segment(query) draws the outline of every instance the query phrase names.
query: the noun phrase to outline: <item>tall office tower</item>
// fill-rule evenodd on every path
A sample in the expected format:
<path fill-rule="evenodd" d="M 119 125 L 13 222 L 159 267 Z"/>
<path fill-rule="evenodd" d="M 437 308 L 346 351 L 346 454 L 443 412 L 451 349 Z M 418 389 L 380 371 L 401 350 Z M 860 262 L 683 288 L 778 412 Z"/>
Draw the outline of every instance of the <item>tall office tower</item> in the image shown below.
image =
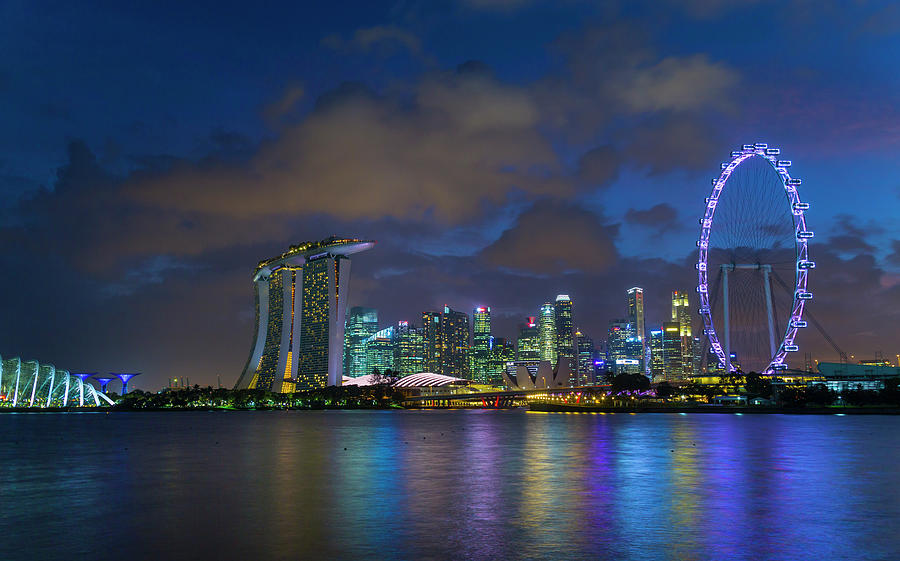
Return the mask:
<path fill-rule="evenodd" d="M 441 336 L 441 312 L 430 311 L 428 312 L 423 312 L 423 326 L 424 366 L 426 372 L 435 373 L 440 374 L 442 369 Z"/>
<path fill-rule="evenodd" d="M 661 330 L 651 330 L 649 333 L 650 359 L 650 370 L 652 381 L 658 381 L 664 378 L 664 367 L 665 363 L 663 349 L 663 331 Z"/>
<path fill-rule="evenodd" d="M 664 322 L 662 325 L 662 346 L 664 378 L 668 381 L 680 380 L 684 378 L 682 359 L 683 361 L 682 344 L 680 333 L 680 326 L 678 322 Z"/>
<path fill-rule="evenodd" d="M 469 322 L 467 313 L 455 311 L 445 305 L 441 318 L 441 374 L 454 377 L 470 379 L 470 374 L 468 366 L 470 348 L 469 343 Z"/>
<path fill-rule="evenodd" d="M 395 350 L 396 353 L 395 358 L 396 369 L 400 377 L 421 373 L 425 371 L 425 359 L 424 340 L 422 329 L 411 326 L 405 321 L 398 322 Z"/>
<path fill-rule="evenodd" d="M 610 321 L 607 341 L 608 369 L 616 374 L 629 373 L 638 373 L 642 371 L 639 359 L 633 358 L 635 347 L 640 348 L 640 343 L 633 335 L 633 329 L 630 323 L 623 319 L 618 319 Z"/>
<path fill-rule="evenodd" d="M 491 337 L 490 365 L 488 379 L 490 383 L 502 381 L 502 372 L 506 370 L 507 363 L 514 361 L 516 354 L 515 345 L 510 341 L 505 338 Z"/>
<path fill-rule="evenodd" d="M 254 342 L 245 367 L 235 386 L 236 389 L 262 389 L 275 392 L 285 392 L 340 384 L 343 369 L 344 325 L 349 285 L 350 255 L 373 248 L 375 241 L 331 237 L 324 240 L 292 246 L 282 255 L 259 263 L 252 277 L 256 295 L 256 316 Z"/>
<path fill-rule="evenodd" d="M 489 307 L 476 307 L 473 311 L 473 341 L 471 353 L 472 371 L 472 380 L 481 383 L 486 383 L 490 375 L 491 365 L 491 319 Z"/>
<path fill-rule="evenodd" d="M 698 337 L 693 337 L 692 344 L 692 375 L 696 377 L 703 375 L 702 366 L 703 341 Z"/>
<path fill-rule="evenodd" d="M 578 374 L 578 365 L 575 358 L 576 352 L 574 333 L 575 333 L 573 317 L 572 302 L 568 295 L 557 295 L 555 303 L 555 311 L 557 346 L 557 356 L 558 360 L 567 360 L 569 364 L 571 374 L 569 384 L 576 385 Z"/>
<path fill-rule="evenodd" d="M 389 370 L 393 372 L 397 369 L 395 362 L 395 331 L 393 325 L 378 331 L 365 340 L 366 360 L 369 371 L 368 374 L 374 374 L 376 370 L 380 374 L 384 375 Z"/>
<path fill-rule="evenodd" d="M 536 322 L 537 317 L 528 317 L 526 323 L 520 327 L 520 330 L 516 345 L 516 361 L 535 360 L 540 360 L 541 356 L 541 338 L 539 329 Z"/>
<path fill-rule="evenodd" d="M 688 296 L 686 292 L 672 291 L 672 321 L 679 323 L 679 332 L 681 337 L 683 378 L 687 378 L 693 375 L 693 351 L 692 318 Z"/>
<path fill-rule="evenodd" d="M 541 354 L 540 359 L 543 361 L 548 361 L 555 367 L 557 360 L 557 344 L 555 306 L 548 302 L 542 305 L 540 311 L 540 319 L 539 328 L 540 334 Z"/>
<path fill-rule="evenodd" d="M 578 380 L 576 385 L 591 385 L 597 383 L 594 374 L 594 366 L 595 346 L 592 338 L 576 330 L 575 334 L 577 351 L 578 375 Z"/>
<path fill-rule="evenodd" d="M 349 377 L 357 377 L 370 373 L 371 369 L 367 367 L 365 344 L 365 340 L 378 331 L 377 327 L 378 317 L 377 310 L 363 307 L 352 307 L 346 320 L 345 333 L 344 358 L 344 374 Z"/>
<path fill-rule="evenodd" d="M 640 355 L 641 367 L 642 371 L 646 370 L 645 358 L 647 349 L 645 342 L 644 308 L 643 289 L 639 287 L 633 287 L 627 290 L 627 308 L 628 320 L 632 325 L 634 337 L 641 343 Z"/>

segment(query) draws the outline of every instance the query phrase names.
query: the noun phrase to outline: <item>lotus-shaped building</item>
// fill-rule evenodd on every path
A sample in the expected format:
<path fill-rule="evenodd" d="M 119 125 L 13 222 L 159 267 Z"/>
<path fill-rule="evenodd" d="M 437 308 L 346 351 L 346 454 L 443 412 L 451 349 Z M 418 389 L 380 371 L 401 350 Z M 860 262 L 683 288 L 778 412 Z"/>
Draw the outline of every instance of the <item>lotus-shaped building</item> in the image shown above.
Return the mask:
<path fill-rule="evenodd" d="M 64 370 L 59 370 L 54 365 L 41 364 L 36 361 L 22 361 L 19 357 L 6 359 L 0 358 L 0 407 L 33 407 L 37 408 L 56 407 L 83 407 L 113 405 L 113 401 L 84 380 L 88 375 L 74 375 Z"/>
<path fill-rule="evenodd" d="M 549 361 L 515 361 L 507 363 L 507 370 L 503 372 L 503 379 L 505 384 L 512 389 L 526 390 L 563 388 L 570 387 L 571 373 L 571 368 L 569 360 L 559 360 L 555 371 Z"/>

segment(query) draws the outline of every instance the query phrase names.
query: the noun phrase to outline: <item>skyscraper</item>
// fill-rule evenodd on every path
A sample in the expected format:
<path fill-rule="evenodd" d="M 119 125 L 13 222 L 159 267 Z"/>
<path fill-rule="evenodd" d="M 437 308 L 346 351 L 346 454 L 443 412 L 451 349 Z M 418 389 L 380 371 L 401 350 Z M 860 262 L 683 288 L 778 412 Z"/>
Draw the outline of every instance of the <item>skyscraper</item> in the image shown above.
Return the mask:
<path fill-rule="evenodd" d="M 662 348 L 664 377 L 666 381 L 681 380 L 684 376 L 683 364 L 682 341 L 680 334 L 680 324 L 677 322 L 664 322 L 662 325 Z"/>
<path fill-rule="evenodd" d="M 439 374 L 442 370 L 441 335 L 441 316 L 440 312 L 432 311 L 422 313 L 423 328 L 424 367 L 426 372 L 435 373 Z"/>
<path fill-rule="evenodd" d="M 424 338 L 422 333 L 422 329 L 411 326 L 405 321 L 398 322 L 395 350 L 396 348 L 396 357 L 395 362 L 399 377 L 401 377 L 413 374 L 417 374 L 425 371 L 425 361 Z"/>
<path fill-rule="evenodd" d="M 455 311 L 445 305 L 441 318 L 441 360 L 442 368 L 441 373 L 447 376 L 470 379 L 471 375 L 468 368 L 468 358 L 470 350 L 469 341 L 469 325 L 467 313 Z"/>
<path fill-rule="evenodd" d="M 639 287 L 633 287 L 627 290 L 627 305 L 628 321 L 632 324 L 633 337 L 641 343 L 639 357 L 632 357 L 640 360 L 642 370 L 645 370 L 646 352 L 644 314 L 644 308 L 643 289 Z"/>
<path fill-rule="evenodd" d="M 642 372 L 640 361 L 632 356 L 640 350 L 640 343 L 634 336 L 634 330 L 631 324 L 622 318 L 610 321 L 607 342 L 607 368 L 617 374 Z"/>
<path fill-rule="evenodd" d="M 490 375 L 491 365 L 491 324 L 490 307 L 474 307 L 473 314 L 473 333 L 472 356 L 472 379 L 477 382 L 482 383 L 486 383 Z"/>
<path fill-rule="evenodd" d="M 664 368 L 665 362 L 663 348 L 663 332 L 660 328 L 659 330 L 651 330 L 649 333 L 650 355 L 650 371 L 652 380 L 657 381 L 664 378 Z"/>
<path fill-rule="evenodd" d="M 687 378 L 693 375 L 693 351 L 692 318 L 688 296 L 686 292 L 672 291 L 672 321 L 679 323 L 679 333 L 681 338 L 682 358 L 682 378 Z"/>
<path fill-rule="evenodd" d="M 462 378 L 469 378 L 470 374 L 469 369 L 469 328 L 468 315 L 445 306 L 442 312 L 431 311 L 423 313 L 423 331 L 426 371 Z"/>
<path fill-rule="evenodd" d="M 348 315 L 345 328 L 344 363 L 344 374 L 349 377 L 358 377 L 372 372 L 367 365 L 365 345 L 365 340 L 372 335 L 377 332 L 378 315 L 376 309 L 361 307 L 352 307 Z"/>
<path fill-rule="evenodd" d="M 540 359 L 543 361 L 548 361 L 555 366 L 557 361 L 557 344 L 556 325 L 555 308 L 552 303 L 546 302 L 541 306 L 539 324 L 541 352 Z"/>
<path fill-rule="evenodd" d="M 378 331 L 365 340 L 366 363 L 369 370 L 366 374 L 374 374 L 376 370 L 380 374 L 384 375 L 388 370 L 392 371 L 396 371 L 395 356 L 395 328 L 391 326 Z"/>
<path fill-rule="evenodd" d="M 575 334 L 576 339 L 578 371 L 578 380 L 577 385 L 595 384 L 598 381 L 594 379 L 594 366 L 595 348 L 593 339 L 577 330 Z"/>
<path fill-rule="evenodd" d="M 557 344 L 557 358 L 559 361 L 564 360 L 568 361 L 571 374 L 570 385 L 575 385 L 578 377 L 578 365 L 575 359 L 576 351 L 574 337 L 574 327 L 572 302 L 568 295 L 561 295 L 556 296 L 555 307 L 555 317 Z"/>
<path fill-rule="evenodd" d="M 375 241 L 331 237 L 324 240 L 292 246 L 280 256 L 260 262 L 253 275 L 256 298 L 256 316 L 254 342 L 245 367 L 236 384 L 237 389 L 263 389 L 276 392 L 282 392 L 340 384 L 343 370 L 344 323 L 349 287 L 350 255 L 373 248 Z"/>
<path fill-rule="evenodd" d="M 487 377 L 487 381 L 492 382 L 498 381 L 502 379 L 502 373 L 506 368 L 507 363 L 514 361 L 516 352 L 514 344 L 505 338 L 491 337 L 490 360 L 489 372 Z"/>
<path fill-rule="evenodd" d="M 541 338 L 536 317 L 528 317 L 526 323 L 520 327 L 519 335 L 516 345 L 516 361 L 537 360 L 541 360 Z"/>

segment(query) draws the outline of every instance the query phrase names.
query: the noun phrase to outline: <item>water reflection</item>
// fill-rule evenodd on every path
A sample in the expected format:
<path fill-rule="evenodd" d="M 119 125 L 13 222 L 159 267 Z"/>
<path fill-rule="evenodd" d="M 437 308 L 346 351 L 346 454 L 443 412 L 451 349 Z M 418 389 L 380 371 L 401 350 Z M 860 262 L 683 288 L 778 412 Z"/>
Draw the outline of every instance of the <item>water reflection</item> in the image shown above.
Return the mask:
<path fill-rule="evenodd" d="M 900 547 L 899 420 L 893 417 L 677 415 L 568 415 L 486 410 L 480 411 L 196 413 L 81 415 L 2 415 L 0 426 L 0 514 L 4 538 L 0 559 L 138 559 L 181 558 L 246 559 L 818 559 L 891 559 Z"/>

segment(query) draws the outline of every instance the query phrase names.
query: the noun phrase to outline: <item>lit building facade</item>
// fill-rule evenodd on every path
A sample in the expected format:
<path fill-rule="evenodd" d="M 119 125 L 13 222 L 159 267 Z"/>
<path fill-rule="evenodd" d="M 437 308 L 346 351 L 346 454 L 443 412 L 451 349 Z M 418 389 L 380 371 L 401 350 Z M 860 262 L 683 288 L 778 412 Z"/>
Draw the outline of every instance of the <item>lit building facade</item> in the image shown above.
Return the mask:
<path fill-rule="evenodd" d="M 423 332 L 426 370 L 433 373 L 460 378 L 469 379 L 470 375 L 469 362 L 469 326 L 468 315 L 445 306 L 442 312 L 423 312 Z"/>
<path fill-rule="evenodd" d="M 575 334 L 576 339 L 578 372 L 578 380 L 576 385 L 580 385 L 593 384 L 597 383 L 594 366 L 596 351 L 593 339 L 577 330 Z"/>
<path fill-rule="evenodd" d="M 292 246 L 282 255 L 259 263 L 253 276 L 256 299 L 256 316 L 254 341 L 245 367 L 235 386 L 236 389 L 261 389 L 281 393 L 340 384 L 343 372 L 345 316 L 349 285 L 350 255 L 373 248 L 375 241 L 331 237 L 324 240 Z"/>
<path fill-rule="evenodd" d="M 633 338 L 640 342 L 640 350 L 632 355 L 630 358 L 640 360 L 642 370 L 644 369 L 646 357 L 645 331 L 644 316 L 644 308 L 643 289 L 639 287 L 633 287 L 627 290 L 627 318 L 631 326 Z"/>
<path fill-rule="evenodd" d="M 679 323 L 679 333 L 681 338 L 682 358 L 682 378 L 687 378 L 694 375 L 693 346 L 694 340 L 692 332 L 692 316 L 687 292 L 672 291 L 672 321 Z"/>
<path fill-rule="evenodd" d="M 479 383 L 485 383 L 490 377 L 492 368 L 491 359 L 491 321 L 490 308 L 482 306 L 474 308 L 472 321 L 473 325 L 473 333 L 471 355 L 471 368 L 472 380 Z"/>
<path fill-rule="evenodd" d="M 440 373 L 446 376 L 465 379 L 470 379 L 471 374 L 468 367 L 470 350 L 469 341 L 469 322 L 467 313 L 455 311 L 445 305 L 441 318 L 441 347 L 442 359 L 441 364 L 442 368 Z"/>
<path fill-rule="evenodd" d="M 680 334 L 680 324 L 677 322 L 664 322 L 662 325 L 662 349 L 664 378 L 668 381 L 679 380 L 684 378 L 682 341 Z"/>
<path fill-rule="evenodd" d="M 610 322 L 607 341 L 607 369 L 615 374 L 643 372 L 641 361 L 637 358 L 633 358 L 641 350 L 641 343 L 634 334 L 634 329 L 631 323 L 624 319 L 617 319 Z"/>
<path fill-rule="evenodd" d="M 536 317 L 528 317 L 526 323 L 520 327 L 519 335 L 516 344 L 516 360 L 521 361 L 527 361 L 540 360 L 541 356 L 541 338 Z"/>
<path fill-rule="evenodd" d="M 578 377 L 578 364 L 575 358 L 576 353 L 572 302 L 568 295 L 557 295 L 555 302 L 555 319 L 557 344 L 557 360 L 564 360 L 568 361 L 572 378 L 569 385 L 576 385 L 576 381 Z"/>
<path fill-rule="evenodd" d="M 659 330 L 651 330 L 649 333 L 650 359 L 650 371 L 652 380 L 657 381 L 664 379 L 664 370 L 663 333 L 661 329 Z"/>
<path fill-rule="evenodd" d="M 440 374 L 442 369 L 441 338 L 441 312 L 430 311 L 428 312 L 423 312 L 422 318 L 423 326 L 423 341 L 425 364 L 424 370 L 431 373 Z"/>
<path fill-rule="evenodd" d="M 388 370 L 393 371 L 397 370 L 395 362 L 395 331 L 393 325 L 377 332 L 366 339 L 365 346 L 366 361 L 368 369 L 367 374 L 374 374 L 376 370 L 381 374 L 385 374 Z"/>
<path fill-rule="evenodd" d="M 544 361 L 548 361 L 555 366 L 557 359 L 557 342 L 555 308 L 553 304 L 546 302 L 541 306 L 539 320 L 539 325 L 541 354 L 540 359 Z"/>
<path fill-rule="evenodd" d="M 498 381 L 502 378 L 502 372 L 505 371 L 507 363 L 514 361 L 516 354 L 516 349 L 514 344 L 506 338 L 491 337 L 490 354 L 490 363 L 489 374 L 486 380 L 491 383 Z"/>
<path fill-rule="evenodd" d="M 345 328 L 344 365 L 344 375 L 351 377 L 357 377 L 365 375 L 371 372 L 367 365 L 365 346 L 365 340 L 377 332 L 378 314 L 376 309 L 361 307 L 352 307 L 348 315 Z"/>
<path fill-rule="evenodd" d="M 398 322 L 396 341 L 396 360 L 395 358 L 396 369 L 400 377 L 421 373 L 425 371 L 425 357 L 424 340 L 422 329 L 411 326 L 405 321 Z"/>

